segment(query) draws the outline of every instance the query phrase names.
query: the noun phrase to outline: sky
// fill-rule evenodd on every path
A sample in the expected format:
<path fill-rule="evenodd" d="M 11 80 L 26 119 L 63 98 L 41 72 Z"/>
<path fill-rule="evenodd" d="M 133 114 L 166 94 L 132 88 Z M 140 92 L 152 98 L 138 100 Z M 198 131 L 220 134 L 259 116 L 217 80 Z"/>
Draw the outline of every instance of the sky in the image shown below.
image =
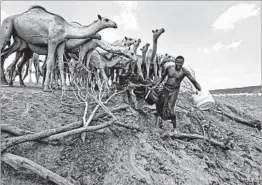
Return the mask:
<path fill-rule="evenodd" d="M 99 32 L 102 36 L 102 39 L 109 42 L 124 38 L 124 36 L 142 40 L 140 47 L 149 42 L 152 47 L 153 29 L 165 28 L 165 32 L 159 37 L 158 44 L 157 53 L 162 54 L 168 53 L 174 56 L 182 55 L 185 59 L 185 67 L 190 67 L 195 71 L 196 79 L 204 89 L 210 90 L 215 89 L 231 88 L 258 85 L 261 85 L 261 1 L 153 1 L 1 1 L 1 21 L 8 16 L 21 13 L 27 10 L 31 5 L 40 5 L 44 7 L 49 11 L 60 15 L 65 18 L 68 22 L 77 21 L 84 25 L 88 25 L 97 19 L 98 14 L 114 21 L 119 25 L 117 29 L 108 28 Z M 11 61 L 14 57 L 12 54 L 7 61 Z M 138 49 L 139 54 L 142 51 Z"/>

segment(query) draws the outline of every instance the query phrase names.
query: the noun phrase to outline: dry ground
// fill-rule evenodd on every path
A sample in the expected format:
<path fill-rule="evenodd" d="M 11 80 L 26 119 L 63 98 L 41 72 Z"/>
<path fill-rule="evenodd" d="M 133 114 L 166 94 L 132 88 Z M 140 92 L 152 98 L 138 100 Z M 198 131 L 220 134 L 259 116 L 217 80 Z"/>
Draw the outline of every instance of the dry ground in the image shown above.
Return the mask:
<path fill-rule="evenodd" d="M 217 114 L 204 113 L 200 115 L 202 122 L 210 121 L 211 125 L 209 131 L 210 136 L 216 140 L 223 141 L 229 138 L 233 139 L 233 149 L 225 151 L 218 147 L 214 147 L 207 142 L 200 140 L 176 140 L 169 138 L 161 138 L 162 130 L 155 126 L 155 119 L 151 111 L 147 107 L 143 108 L 149 115 L 145 117 L 129 109 L 125 111 L 114 113 L 120 120 L 131 125 L 138 125 L 143 128 L 143 132 L 137 132 L 115 126 L 87 134 L 87 140 L 83 143 L 78 135 L 66 138 L 57 145 L 49 145 L 42 143 L 33 142 L 21 144 L 7 150 L 14 154 L 28 158 L 62 176 L 76 185 L 114 185 L 152 184 L 159 185 L 201 185 L 230 184 L 234 185 L 245 184 L 255 185 L 262 184 L 261 158 L 261 135 L 259 131 L 241 124 Z M 68 124 L 82 119 L 83 107 L 70 107 L 61 105 L 60 100 L 61 90 L 54 93 L 43 93 L 40 87 L 32 86 L 26 88 L 14 87 L 1 87 L 1 123 L 14 125 L 20 128 L 35 131 L 40 131 Z M 224 109 L 235 115 L 248 119 L 261 119 L 261 97 L 234 98 L 222 97 L 215 97 L 216 101 L 222 105 Z M 1 169 L 2 185 L 46 185 L 53 184 L 26 170 L 16 170 L 2 162 Z M 182 113 L 178 113 L 178 127 L 181 132 L 202 134 L 201 129 L 197 123 L 188 116 Z M 110 106 L 114 106 L 123 100 L 118 96 Z M 163 125 L 165 130 L 171 129 L 171 124 L 167 122 Z M 10 135 L 2 133 L 1 138 L 10 137 Z"/>

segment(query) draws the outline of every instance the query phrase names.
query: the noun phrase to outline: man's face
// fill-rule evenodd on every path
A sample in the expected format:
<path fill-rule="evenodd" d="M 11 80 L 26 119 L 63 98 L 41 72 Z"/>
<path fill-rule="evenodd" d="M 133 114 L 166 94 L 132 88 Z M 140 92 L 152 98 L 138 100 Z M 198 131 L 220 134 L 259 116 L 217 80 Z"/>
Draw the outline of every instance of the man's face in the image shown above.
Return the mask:
<path fill-rule="evenodd" d="M 184 63 L 184 60 L 182 59 L 177 59 L 175 60 L 176 68 L 177 69 L 181 69 Z"/>

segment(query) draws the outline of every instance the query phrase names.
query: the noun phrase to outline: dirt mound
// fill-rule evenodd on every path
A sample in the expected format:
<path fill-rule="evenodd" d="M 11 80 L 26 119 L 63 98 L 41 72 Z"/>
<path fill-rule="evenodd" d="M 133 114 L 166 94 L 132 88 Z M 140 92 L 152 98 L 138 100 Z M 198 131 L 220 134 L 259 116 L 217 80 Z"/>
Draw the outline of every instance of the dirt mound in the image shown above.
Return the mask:
<path fill-rule="evenodd" d="M 218 112 L 189 112 L 178 106 L 176 109 L 178 122 L 178 130 L 183 133 L 203 135 L 203 129 L 209 137 L 221 142 L 230 141 L 230 150 L 225 150 L 218 146 L 214 146 L 208 141 L 197 139 L 175 139 L 171 137 L 161 137 L 163 133 L 171 129 L 172 124 L 168 121 L 164 122 L 164 129 L 162 130 L 156 126 L 153 108 L 141 102 L 139 106 L 147 116 L 130 108 L 125 111 L 120 111 L 113 113 L 122 123 L 141 127 L 141 131 L 131 130 L 113 125 L 107 128 L 94 132 L 88 132 L 85 143 L 81 142 L 80 135 L 69 136 L 56 145 L 36 142 L 24 143 L 8 149 L 9 152 L 29 159 L 60 175 L 74 184 L 79 185 L 103 184 L 107 185 L 114 184 L 123 184 L 127 185 L 144 184 L 166 185 L 175 184 L 184 185 L 239 184 L 262 184 L 261 174 L 261 134 L 257 129 L 241 124 Z M 60 127 L 76 121 L 81 121 L 84 108 L 80 106 L 62 106 L 60 102 L 61 90 L 53 93 L 45 93 L 38 87 L 22 88 L 12 87 L 2 87 L 1 96 L 1 118 L 2 124 L 9 124 L 24 129 L 38 132 L 46 129 Z M 239 96 L 239 100 L 222 97 L 216 97 L 219 108 L 233 116 L 246 120 L 258 120 L 261 116 L 261 105 L 256 102 L 261 102 L 262 97 L 252 97 L 244 102 Z M 52 183 L 26 170 L 16 170 L 2 162 L 1 173 L 3 185 L 47 185 Z M 118 95 L 109 106 L 113 107 L 123 102 L 123 97 Z M 2 139 L 11 136 L 2 132 Z M 106 119 L 91 123 L 100 124 Z M 180 100 L 178 105 L 184 102 Z M 188 109 L 191 105 L 189 100 Z M 185 95 L 185 99 L 190 98 Z"/>

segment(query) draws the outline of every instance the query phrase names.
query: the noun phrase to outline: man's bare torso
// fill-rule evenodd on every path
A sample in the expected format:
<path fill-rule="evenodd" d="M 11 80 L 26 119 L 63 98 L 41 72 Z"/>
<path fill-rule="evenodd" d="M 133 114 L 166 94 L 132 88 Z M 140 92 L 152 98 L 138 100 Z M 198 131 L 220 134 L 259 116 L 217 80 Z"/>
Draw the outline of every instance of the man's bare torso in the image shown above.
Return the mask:
<path fill-rule="evenodd" d="M 172 86 L 176 88 L 180 87 L 180 85 L 185 76 L 185 71 L 183 67 L 179 70 L 176 70 L 175 65 L 173 66 L 169 66 L 166 70 L 168 78 L 165 84 L 168 85 Z"/>

